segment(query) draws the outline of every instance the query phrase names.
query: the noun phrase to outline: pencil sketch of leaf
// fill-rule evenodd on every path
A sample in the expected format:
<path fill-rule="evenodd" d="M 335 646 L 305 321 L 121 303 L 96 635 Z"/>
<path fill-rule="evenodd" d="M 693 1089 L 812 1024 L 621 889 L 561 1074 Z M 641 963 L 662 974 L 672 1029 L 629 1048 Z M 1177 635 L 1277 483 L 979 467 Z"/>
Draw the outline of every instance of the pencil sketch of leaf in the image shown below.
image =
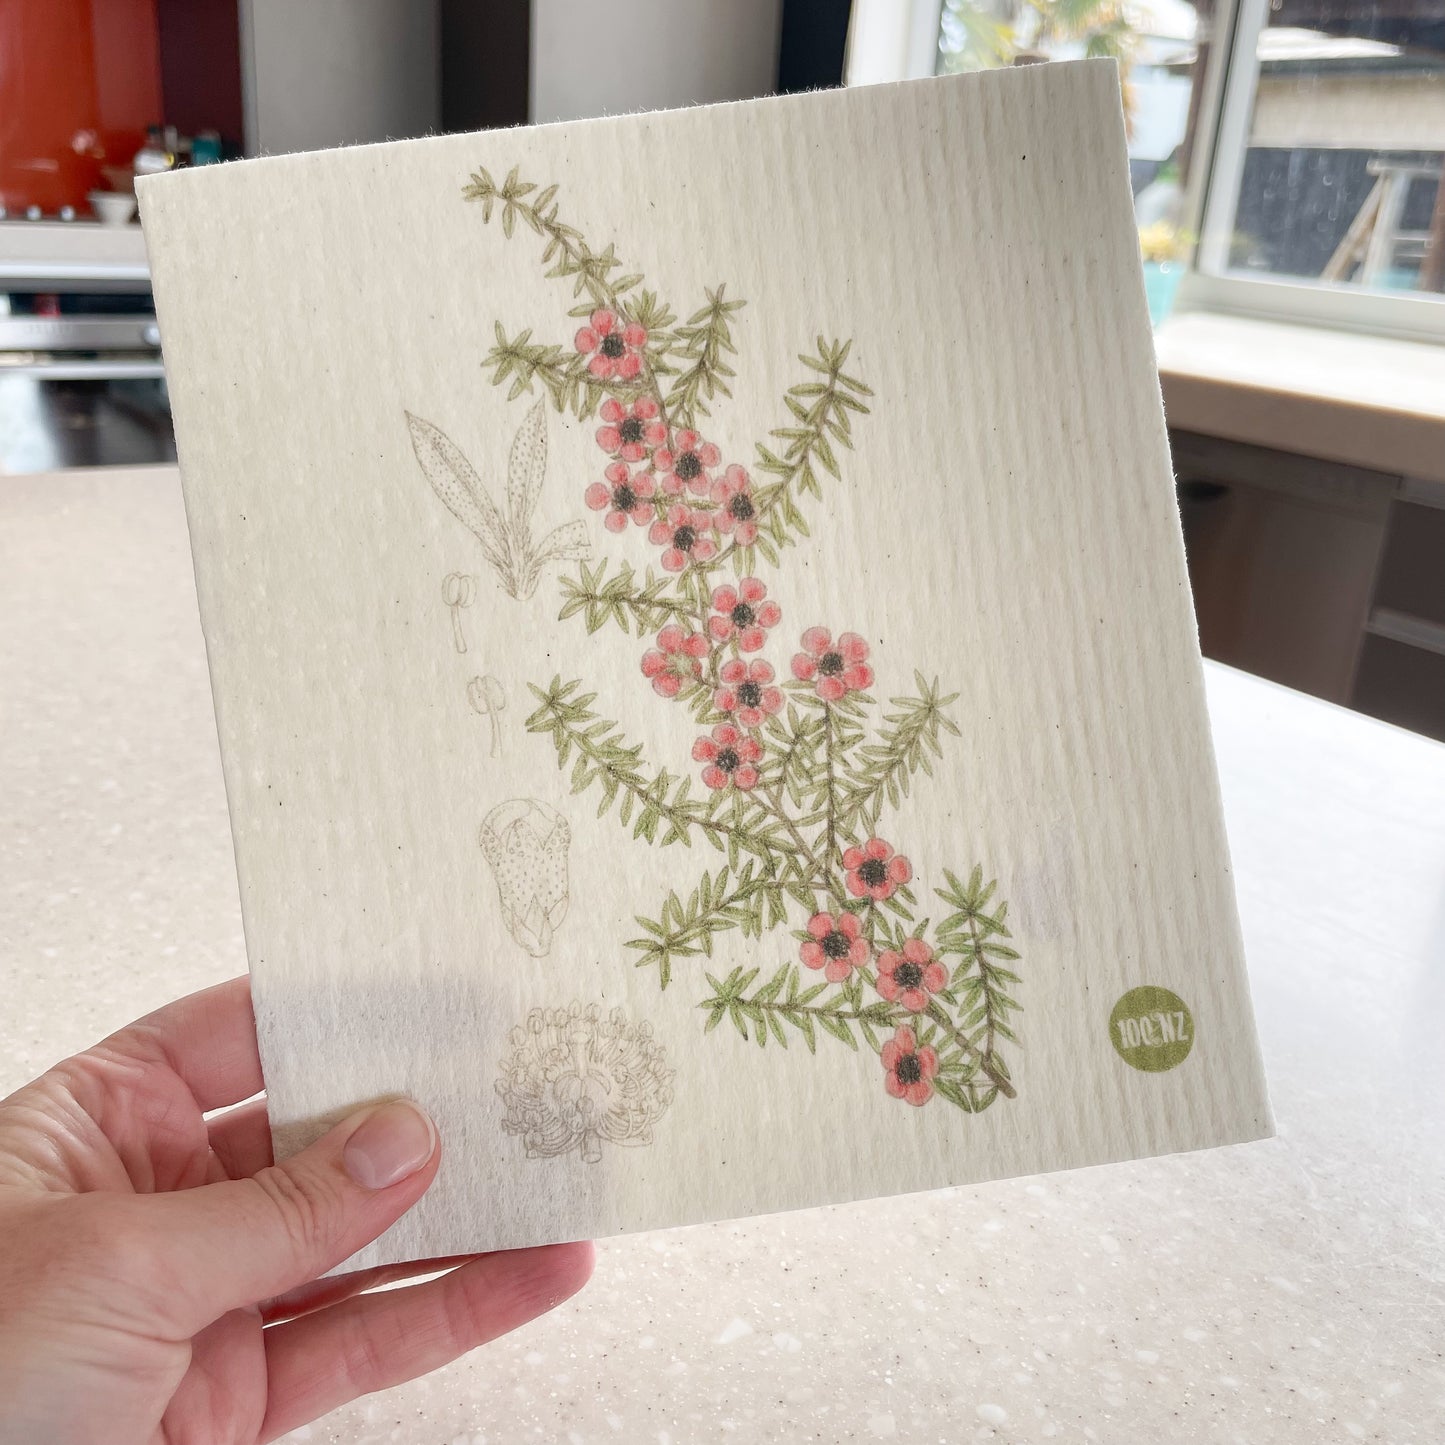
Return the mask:
<path fill-rule="evenodd" d="M 590 560 L 591 548 L 585 525 L 579 521 L 565 523 L 549 532 L 538 545 L 536 555 L 538 562 L 546 562 L 556 560 Z"/>
<path fill-rule="evenodd" d="M 491 565 L 500 572 L 506 567 L 507 540 L 501 517 L 488 496 L 479 478 L 464 455 L 438 427 L 408 411 L 406 415 L 416 456 L 434 491 L 453 514 L 477 536 Z"/>
<path fill-rule="evenodd" d="M 476 536 L 504 591 L 522 601 L 533 595 L 545 565 L 560 560 L 586 560 L 592 554 L 586 531 L 581 522 L 565 522 L 537 541 L 533 540 L 532 521 L 545 475 L 547 452 L 545 407 L 540 401 L 527 415 L 513 441 L 509 456 L 505 518 L 462 451 L 434 424 L 407 411 L 406 416 L 417 460 L 436 494 L 458 520 Z"/>
<path fill-rule="evenodd" d="M 547 450 L 545 423 L 545 402 L 540 400 L 527 413 L 514 439 L 509 458 L 508 483 L 508 499 L 510 522 L 515 540 L 519 543 L 530 537 L 531 521 L 545 473 Z"/>

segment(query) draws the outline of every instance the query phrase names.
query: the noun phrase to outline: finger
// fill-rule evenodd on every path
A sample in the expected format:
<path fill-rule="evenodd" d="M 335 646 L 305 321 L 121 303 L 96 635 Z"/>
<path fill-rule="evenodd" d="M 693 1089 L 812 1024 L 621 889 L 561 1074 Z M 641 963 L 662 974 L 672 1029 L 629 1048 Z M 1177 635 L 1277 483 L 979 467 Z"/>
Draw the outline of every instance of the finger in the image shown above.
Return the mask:
<path fill-rule="evenodd" d="M 263 1088 L 248 978 L 243 976 L 176 1001 L 128 1026 L 104 1041 L 111 1049 L 144 1062 L 164 1062 L 186 1083 L 202 1111 L 237 1103 L 259 1092 Z"/>
<path fill-rule="evenodd" d="M 185 1342 L 189 1359 L 183 1376 L 173 1386 L 169 1381 L 157 1394 L 166 1401 L 159 1426 L 129 1438 L 146 1441 L 218 1445 L 220 1439 L 253 1441 L 264 1412 L 264 1402 L 235 1382 L 249 1378 L 257 1342 L 256 1320 L 249 1311 L 231 1311 Z M 112 1442 L 122 1439 L 113 1429 L 105 1438 Z"/>
<path fill-rule="evenodd" d="M 263 1098 L 252 1100 L 213 1117 L 207 1121 L 210 1148 L 219 1160 L 229 1178 L 238 1179 L 249 1177 L 274 1164 L 272 1141 L 266 1102 Z"/>
<path fill-rule="evenodd" d="M 440 1155 L 435 1127 L 418 1105 L 393 1100 L 355 1113 L 305 1150 L 252 1176 L 134 1201 L 129 1210 L 128 1272 L 157 1280 L 157 1305 L 170 1323 L 193 1331 L 231 1309 L 279 1296 L 322 1275 L 383 1232 L 419 1198 L 435 1177 Z"/>
<path fill-rule="evenodd" d="M 446 1272 L 481 1256 L 475 1255 L 458 1255 L 447 1257 L 407 1262 L 355 1271 L 309 1282 L 275 1299 L 262 1302 L 261 1309 L 263 1323 L 270 1324 L 301 1316 L 332 1305 L 372 1289 L 423 1275 Z"/>
<path fill-rule="evenodd" d="M 268 1406 L 260 1438 L 266 1442 L 363 1394 L 397 1385 L 427 1372 L 555 1307 L 585 1284 L 593 1269 L 593 1248 L 586 1242 L 485 1255 L 438 1279 L 401 1290 L 354 1299 L 295 1321 L 266 1329 L 264 1336 L 268 1371 Z"/>

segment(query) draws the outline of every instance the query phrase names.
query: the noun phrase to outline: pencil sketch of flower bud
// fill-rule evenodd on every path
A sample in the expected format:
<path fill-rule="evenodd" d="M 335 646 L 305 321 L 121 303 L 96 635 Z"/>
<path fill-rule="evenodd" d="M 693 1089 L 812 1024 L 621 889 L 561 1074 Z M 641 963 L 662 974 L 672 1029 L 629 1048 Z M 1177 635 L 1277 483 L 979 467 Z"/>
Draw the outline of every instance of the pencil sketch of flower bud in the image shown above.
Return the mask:
<path fill-rule="evenodd" d="M 545 401 L 540 401 L 529 411 L 514 439 L 509 458 L 505 513 L 495 504 L 475 469 L 460 449 L 437 426 L 407 411 L 406 417 L 416 458 L 437 496 L 480 543 L 484 557 L 496 573 L 503 589 L 513 598 L 524 600 L 533 596 L 544 566 L 560 560 L 586 560 L 592 553 L 586 529 L 581 521 L 564 522 L 539 538 L 533 538 L 533 519 L 545 474 L 547 450 Z"/>
<path fill-rule="evenodd" d="M 444 578 L 443 589 L 444 601 L 451 613 L 454 643 L 457 653 L 464 653 L 468 650 L 461 622 L 461 611 L 471 606 L 475 594 L 476 578 L 468 574 L 450 573 Z"/>
<path fill-rule="evenodd" d="M 476 713 L 489 719 L 491 726 L 491 741 L 490 756 L 497 757 L 499 749 L 499 715 L 506 706 L 505 693 L 499 680 L 491 675 L 472 677 L 467 689 L 469 704 Z"/>
<path fill-rule="evenodd" d="M 653 1127 L 672 1103 L 674 1072 L 667 1066 L 666 1051 L 653 1037 L 650 1023 L 632 1024 L 619 1008 L 604 1016 L 599 1005 L 573 1002 L 567 1007 L 536 1008 L 510 1034 L 511 1052 L 505 1057 L 496 1089 L 505 1106 L 504 1132 L 521 1136 L 527 1158 L 553 1158 L 576 1151 L 589 1164 L 601 1160 L 603 1143 L 637 1147 L 653 1143 Z"/>
<path fill-rule="evenodd" d="M 505 925 L 515 940 L 533 957 L 545 957 L 568 908 L 568 854 L 571 838 L 570 827 L 558 812 L 535 800 L 514 799 L 500 804 L 489 812 L 480 829 L 480 844 L 496 878 Z"/>

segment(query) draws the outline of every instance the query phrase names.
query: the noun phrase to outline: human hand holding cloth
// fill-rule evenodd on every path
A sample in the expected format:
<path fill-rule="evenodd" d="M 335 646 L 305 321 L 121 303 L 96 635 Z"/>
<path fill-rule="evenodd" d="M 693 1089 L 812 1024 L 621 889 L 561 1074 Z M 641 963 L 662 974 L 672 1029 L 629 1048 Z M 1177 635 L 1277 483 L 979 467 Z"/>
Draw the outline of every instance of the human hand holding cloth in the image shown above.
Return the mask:
<path fill-rule="evenodd" d="M 249 1099 L 263 1088 L 248 981 L 241 977 L 171 1004 L 52 1069 L 0 1103 L 0 1437 L 4 1445 L 137 1445 L 141 1443 L 247 1445 L 268 1441 L 360 1395 L 404 1382 L 520 1325 L 575 1293 L 592 1272 L 592 1245 L 581 1243 L 414 1262 L 321 1279 L 415 1204 L 436 1178 L 442 1149 L 434 1124 L 417 1105 L 401 1099 L 361 1108 L 303 1152 L 276 1164 L 263 1098 L 208 1118 L 206 1114 Z M 437 1279 L 373 1295 L 375 1286 L 445 1270 Z"/>

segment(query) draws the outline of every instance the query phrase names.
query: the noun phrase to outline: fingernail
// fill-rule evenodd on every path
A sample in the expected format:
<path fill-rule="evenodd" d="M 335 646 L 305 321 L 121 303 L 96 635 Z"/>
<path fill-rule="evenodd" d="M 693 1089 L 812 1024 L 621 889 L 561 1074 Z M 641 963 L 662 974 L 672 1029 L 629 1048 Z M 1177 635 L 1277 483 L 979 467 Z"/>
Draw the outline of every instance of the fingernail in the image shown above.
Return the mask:
<path fill-rule="evenodd" d="M 344 1167 L 352 1179 L 363 1188 L 378 1190 L 394 1184 L 414 1173 L 428 1162 L 436 1149 L 437 1135 L 431 1119 L 417 1104 L 403 1100 L 386 1104 L 368 1116 L 346 1142 L 343 1152 Z"/>

